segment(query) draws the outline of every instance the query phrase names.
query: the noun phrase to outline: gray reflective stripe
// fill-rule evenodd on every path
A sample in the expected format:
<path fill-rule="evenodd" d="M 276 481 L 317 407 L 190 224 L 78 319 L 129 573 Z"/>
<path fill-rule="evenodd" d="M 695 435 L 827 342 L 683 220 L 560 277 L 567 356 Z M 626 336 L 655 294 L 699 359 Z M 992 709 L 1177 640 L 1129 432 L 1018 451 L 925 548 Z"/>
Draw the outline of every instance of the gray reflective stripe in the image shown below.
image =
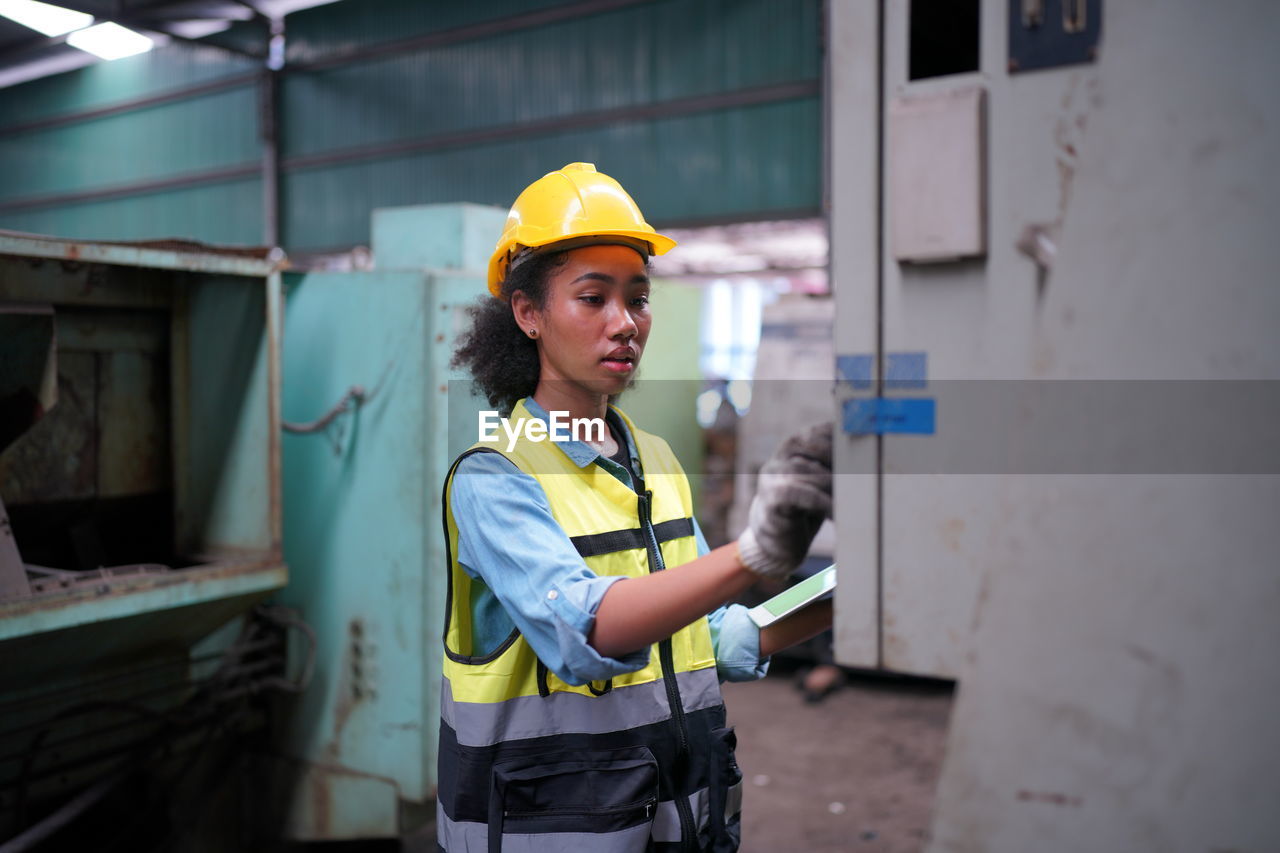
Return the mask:
<path fill-rule="evenodd" d="M 650 835 L 650 826 L 643 823 L 621 831 L 609 833 L 539 833 L 535 834 L 505 833 L 502 838 L 502 853 L 544 853 L 548 851 L 582 853 L 628 853 L 646 850 Z M 488 829 L 486 824 L 467 821 L 454 822 L 447 817 L 442 806 L 437 804 L 437 841 L 449 853 L 488 853 Z"/>
<path fill-rule="evenodd" d="M 444 678 L 441 690 L 441 712 L 443 721 L 455 731 L 458 743 L 464 746 L 486 746 L 505 741 L 568 733 L 603 733 L 626 730 L 663 721 L 671 716 L 663 680 L 618 687 L 601 696 L 554 691 L 550 696 L 518 697 L 497 703 L 469 703 L 454 700 L 449 680 Z M 685 711 L 690 712 L 722 704 L 715 667 L 676 674 Z"/>
<path fill-rule="evenodd" d="M 676 803 L 672 801 L 660 801 L 657 805 L 652 832 L 653 840 L 657 842 L 681 842 L 681 825 Z M 688 796 L 696 827 L 699 831 L 707 825 L 709 818 L 709 794 L 707 789 L 702 789 Z M 743 787 L 741 781 L 729 789 L 726 796 L 724 823 L 728 823 L 740 813 L 741 809 Z"/>
<path fill-rule="evenodd" d="M 657 805 L 655 812 L 655 818 L 652 824 L 651 831 L 653 840 L 659 842 L 681 842 L 681 825 L 678 811 L 674 801 L 660 801 Z"/>
<path fill-rule="evenodd" d="M 741 810 L 743 795 L 743 782 L 740 781 L 729 789 L 726 798 L 726 805 L 724 819 L 727 824 L 736 816 L 740 814 Z"/>

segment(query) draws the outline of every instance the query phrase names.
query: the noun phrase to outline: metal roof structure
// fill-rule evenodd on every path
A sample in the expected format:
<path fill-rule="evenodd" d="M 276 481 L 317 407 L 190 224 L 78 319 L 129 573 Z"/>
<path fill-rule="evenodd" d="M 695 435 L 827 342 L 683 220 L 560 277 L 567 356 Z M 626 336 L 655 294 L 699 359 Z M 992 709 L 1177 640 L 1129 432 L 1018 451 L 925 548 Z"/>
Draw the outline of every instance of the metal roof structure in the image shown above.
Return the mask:
<path fill-rule="evenodd" d="M 171 42 L 188 42 L 221 48 L 237 55 L 267 62 L 273 22 L 288 13 L 335 0 L 131 0 L 60 0 L 52 5 L 92 15 L 97 23 L 109 21 L 146 35 L 159 44 Z M 0 88 L 84 66 L 101 60 L 68 44 L 66 35 L 49 37 L 0 15 Z"/>

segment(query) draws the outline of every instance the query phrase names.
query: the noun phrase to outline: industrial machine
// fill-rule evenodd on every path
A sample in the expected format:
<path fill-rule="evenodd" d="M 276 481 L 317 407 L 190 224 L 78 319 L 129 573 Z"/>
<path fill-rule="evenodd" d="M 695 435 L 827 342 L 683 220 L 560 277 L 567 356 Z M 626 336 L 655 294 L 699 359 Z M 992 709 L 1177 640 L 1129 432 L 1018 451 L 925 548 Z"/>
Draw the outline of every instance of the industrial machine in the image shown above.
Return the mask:
<path fill-rule="evenodd" d="M 1274 436 L 1280 412 L 1280 291 L 1276 289 L 1280 110 L 1274 93 L 1280 20 L 1271 4 L 1005 0 L 829 4 L 828 9 L 831 234 L 838 389 L 836 646 L 841 663 L 959 680 L 929 850 L 1262 850 L 1279 844 L 1280 678 L 1272 653 L 1279 646 L 1280 461 Z"/>
<path fill-rule="evenodd" d="M 220 752 L 220 736 L 263 726 L 244 700 L 267 689 L 297 689 L 285 672 L 283 612 L 249 618 L 252 608 L 288 581 L 281 550 L 279 404 L 280 258 L 267 253 L 170 243 L 85 243 L 2 232 L 0 236 L 0 701 L 0 826 L 9 850 L 29 849 L 98 806 L 122 799 L 145 803 L 144 788 L 168 804 L 164 789 L 199 777 Z M 152 841 L 163 843 L 191 829 L 150 815 Z M 117 803 L 105 825 L 113 831 L 136 822 L 136 810 L 121 818 Z M 204 826 L 208 849 L 237 840 Z"/>
<path fill-rule="evenodd" d="M 477 402 L 448 365 L 466 305 L 485 293 L 485 266 L 507 211 L 461 203 L 375 210 L 372 226 L 373 269 L 288 274 L 284 330 L 284 549 L 293 571 L 292 582 L 275 600 L 298 610 L 319 638 L 314 678 L 309 692 L 286 702 L 276 723 L 274 777 L 281 837 L 305 840 L 399 837 L 434 818 L 445 553 L 441 516 L 441 489 L 450 459 L 474 440 Z"/>

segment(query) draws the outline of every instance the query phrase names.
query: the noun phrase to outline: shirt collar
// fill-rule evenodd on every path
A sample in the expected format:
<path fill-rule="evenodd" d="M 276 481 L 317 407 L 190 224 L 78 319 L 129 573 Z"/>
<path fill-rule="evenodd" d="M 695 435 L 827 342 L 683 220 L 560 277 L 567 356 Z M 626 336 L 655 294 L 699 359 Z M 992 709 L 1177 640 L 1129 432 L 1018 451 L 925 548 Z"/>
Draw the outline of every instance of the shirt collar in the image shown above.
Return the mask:
<path fill-rule="evenodd" d="M 558 447 L 580 468 L 584 468 L 598 459 L 605 458 L 594 448 L 582 441 L 567 440 L 552 442 Z M 623 418 L 617 417 L 612 419 L 615 426 L 619 428 L 626 445 L 634 469 L 639 471 L 639 462 L 638 453 L 632 436 Z M 548 421 L 549 416 L 546 410 L 531 397 L 525 397 L 523 403 L 530 415 L 545 423 Z"/>

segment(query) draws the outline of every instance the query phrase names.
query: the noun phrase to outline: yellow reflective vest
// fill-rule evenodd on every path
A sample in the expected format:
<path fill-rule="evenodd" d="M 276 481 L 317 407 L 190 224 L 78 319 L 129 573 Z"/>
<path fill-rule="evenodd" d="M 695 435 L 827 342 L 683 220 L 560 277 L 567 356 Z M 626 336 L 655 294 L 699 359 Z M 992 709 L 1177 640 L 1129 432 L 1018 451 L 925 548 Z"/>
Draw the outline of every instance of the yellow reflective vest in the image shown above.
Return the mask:
<path fill-rule="evenodd" d="M 593 851 L 696 850 L 732 851 L 738 849 L 741 776 L 734 758 L 734 734 L 726 725 L 708 622 L 702 618 L 654 646 L 647 666 L 604 682 L 570 685 L 543 666 L 525 639 L 516 630 L 492 653 L 473 655 L 471 623 L 472 580 L 457 563 L 458 531 L 449 505 L 450 484 L 460 460 L 476 452 L 499 452 L 543 487 L 554 516 L 591 570 L 599 575 L 635 577 L 687 563 L 697 557 L 689 483 L 666 442 L 637 428 L 616 408 L 636 443 L 643 475 L 633 491 L 597 464 L 580 468 L 552 441 L 520 440 L 510 452 L 476 444 L 454 462 L 444 487 L 443 513 L 448 553 L 448 597 L 445 629 L 439 755 L 438 838 L 447 851 L 589 849 Z M 511 413 L 512 420 L 532 417 L 522 400 Z"/>

